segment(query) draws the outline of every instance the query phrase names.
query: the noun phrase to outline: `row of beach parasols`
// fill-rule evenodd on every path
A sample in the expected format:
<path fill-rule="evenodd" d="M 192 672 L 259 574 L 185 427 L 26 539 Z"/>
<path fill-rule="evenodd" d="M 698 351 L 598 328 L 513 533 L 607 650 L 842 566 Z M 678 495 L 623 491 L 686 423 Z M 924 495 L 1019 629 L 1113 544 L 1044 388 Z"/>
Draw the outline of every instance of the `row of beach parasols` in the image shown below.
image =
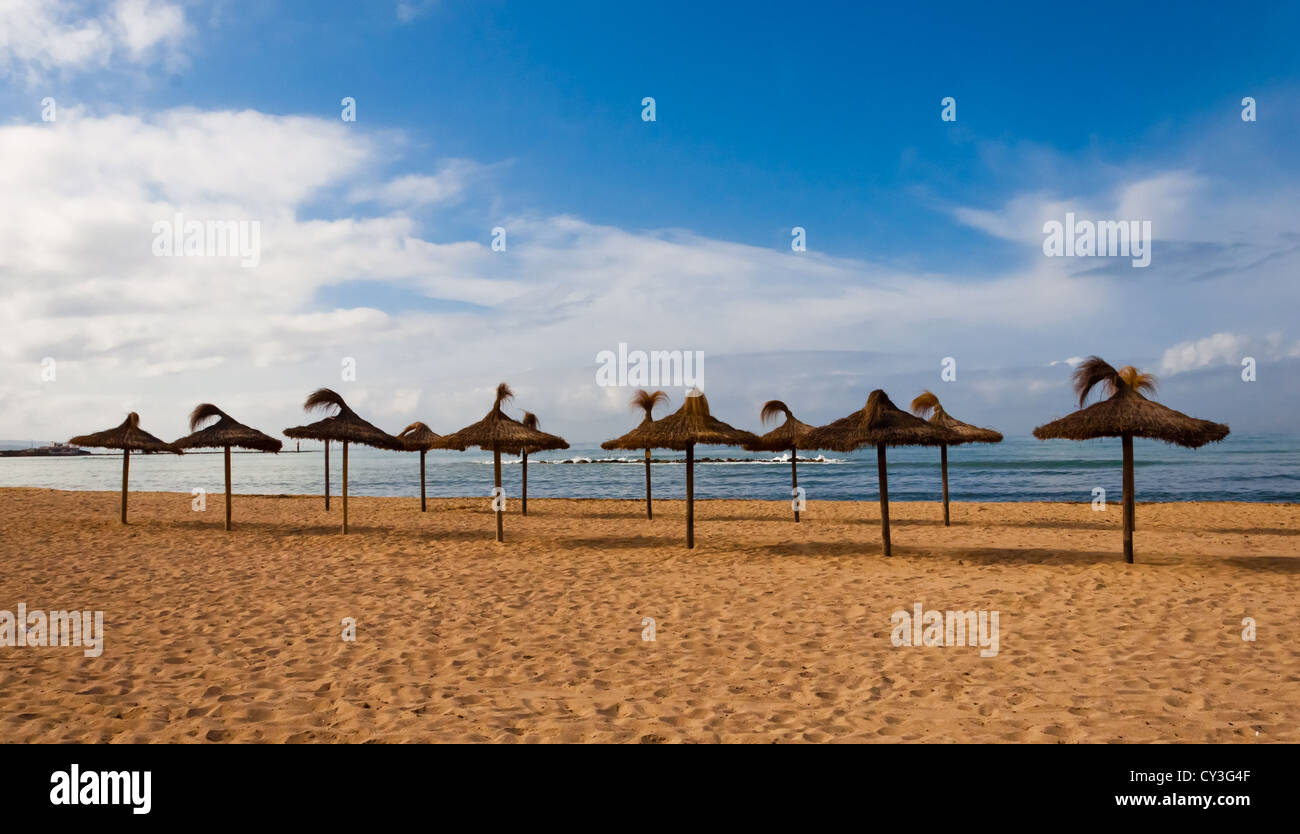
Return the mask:
<path fill-rule="evenodd" d="M 694 548 L 694 454 L 696 445 L 738 446 L 753 451 L 790 452 L 792 495 L 798 495 L 797 457 L 799 448 L 849 452 L 872 447 L 876 448 L 883 555 L 891 555 L 886 448 L 893 446 L 939 447 L 944 525 L 950 524 L 947 460 L 949 446 L 1001 442 L 1001 433 L 960 421 L 946 412 L 933 392 L 925 391 L 911 402 L 911 414 L 897 407 L 881 389 L 871 391 L 863 408 L 824 426 L 814 427 L 797 420 L 786 403 L 772 399 L 759 413 L 763 423 L 781 420 L 781 425 L 761 436 L 728 425 L 711 415 L 706 396 L 693 390 L 676 412 L 656 420 L 652 411 L 668 399 L 663 392 L 638 391 L 631 404 L 644 413 L 641 423 L 625 435 L 602 443 L 604 449 L 645 450 L 646 514 L 652 520 L 651 449 L 684 451 L 686 467 L 686 547 Z M 533 413 L 515 421 L 502 410 L 514 395 L 504 383 L 498 386 L 493 407 L 483 419 L 452 434 L 440 436 L 423 423 L 414 423 L 392 436 L 358 416 L 335 391 L 320 388 L 306 399 L 305 411 L 333 412 L 313 424 L 284 429 L 285 436 L 325 442 L 325 508 L 330 506 L 329 443 L 342 444 L 342 532 L 348 533 L 348 448 L 353 444 L 420 453 L 421 511 L 426 510 L 425 454 L 432 449 L 464 450 L 473 447 L 494 453 L 494 495 L 502 495 L 501 454 L 518 455 L 522 457 L 522 514 L 527 515 L 527 456 L 539 451 L 569 448 L 563 438 L 541 431 Z M 1130 366 L 1117 370 L 1094 355 L 1075 368 L 1073 382 L 1081 410 L 1034 429 L 1035 437 L 1079 440 L 1120 437 L 1123 463 L 1124 558 L 1132 564 L 1135 521 L 1133 439 L 1138 436 L 1193 448 L 1227 437 L 1228 426 L 1193 418 L 1155 402 L 1142 393 L 1155 391 L 1155 378 Z M 138 415 L 132 412 L 122 425 L 99 433 L 71 438 L 70 444 L 123 450 L 121 521 L 126 524 L 130 452 L 179 452 L 195 448 L 224 449 L 226 488 L 226 530 L 231 528 L 231 448 L 278 452 L 281 442 L 234 420 L 212 404 L 202 404 L 190 414 L 191 434 L 169 444 L 140 429 Z M 497 541 L 503 541 L 503 502 L 494 502 Z M 1100 387 L 1106 398 L 1084 408 L 1090 392 Z M 794 521 L 800 521 L 798 501 L 794 501 Z"/>

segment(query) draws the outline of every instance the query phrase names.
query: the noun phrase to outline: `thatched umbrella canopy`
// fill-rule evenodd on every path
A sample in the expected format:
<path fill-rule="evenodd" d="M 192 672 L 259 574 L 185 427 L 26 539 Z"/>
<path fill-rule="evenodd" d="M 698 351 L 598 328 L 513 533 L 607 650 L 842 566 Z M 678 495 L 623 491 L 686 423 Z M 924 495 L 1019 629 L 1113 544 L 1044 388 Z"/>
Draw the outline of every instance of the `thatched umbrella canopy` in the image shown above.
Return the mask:
<path fill-rule="evenodd" d="M 1074 389 L 1081 407 L 1094 387 L 1101 384 L 1108 398 L 1065 417 L 1035 428 L 1033 434 L 1040 439 L 1060 438 L 1078 440 L 1118 436 L 1122 439 L 1124 507 L 1124 549 L 1126 561 L 1133 564 L 1133 532 L 1135 520 L 1133 437 L 1144 437 L 1192 448 L 1219 441 L 1230 433 L 1227 425 L 1190 417 L 1144 397 L 1142 390 L 1155 392 L 1156 378 L 1129 365 L 1117 371 L 1098 356 L 1091 356 L 1076 369 L 1073 376 Z"/>
<path fill-rule="evenodd" d="M 758 438 L 756 442 L 744 445 L 744 448 L 751 451 L 768 451 L 777 452 L 789 450 L 792 469 L 792 491 L 795 522 L 800 522 L 797 476 L 797 449 L 803 445 L 807 435 L 815 428 L 795 418 L 786 404 L 779 400 L 770 400 L 763 405 L 760 414 L 761 421 L 765 424 L 784 415 L 785 419 L 781 425 Z"/>
<path fill-rule="evenodd" d="M 472 446 L 494 452 L 494 474 L 493 507 L 496 513 L 497 541 L 503 541 L 503 517 L 505 497 L 501 484 L 501 453 L 513 454 L 532 447 L 541 448 L 567 448 L 567 442 L 556 436 L 528 427 L 506 415 L 502 410 L 502 405 L 513 398 L 513 392 L 505 382 L 498 384 L 494 406 L 482 420 L 444 437 L 444 441 L 449 447 L 463 450 Z"/>
<path fill-rule="evenodd" d="M 329 509 L 329 474 L 328 445 L 330 440 L 342 442 L 343 446 L 342 496 L 343 500 L 343 533 L 348 533 L 348 444 L 357 443 L 383 449 L 401 451 L 405 449 L 403 442 L 361 418 L 350 408 L 339 394 L 327 388 L 321 388 L 312 393 L 304 403 L 304 411 L 337 409 L 336 413 L 312 424 L 285 429 L 283 433 L 288 437 L 300 439 L 313 439 L 325 441 L 326 509 Z"/>
<path fill-rule="evenodd" d="M 652 415 L 654 408 L 661 402 L 666 404 L 669 399 L 667 394 L 661 390 L 650 392 L 644 389 L 639 389 L 630 401 L 633 409 L 639 408 L 645 413 L 642 423 L 636 428 L 640 429 L 654 422 Z M 645 457 L 646 500 L 647 518 L 652 520 L 651 473 L 651 451 L 648 447 L 644 449 Z M 601 443 L 601 448 L 609 450 L 631 448 L 640 448 L 621 445 L 623 437 Z"/>
<path fill-rule="evenodd" d="M 659 420 L 646 422 L 626 435 L 608 442 L 618 448 L 665 448 L 686 451 L 687 547 L 694 548 L 694 448 L 695 444 L 741 446 L 758 440 L 757 435 L 733 427 L 711 416 L 707 400 L 703 393 L 696 389 L 689 392 L 683 405 L 678 411 Z"/>
<path fill-rule="evenodd" d="M 528 444 L 520 448 L 517 452 L 521 457 L 521 508 L 522 515 L 527 516 L 527 478 L 528 454 L 540 451 L 556 449 L 567 449 L 570 445 L 560 437 L 538 431 L 549 439 L 547 441 Z M 538 430 L 539 424 L 538 419 L 534 413 L 525 411 L 522 420 L 522 425 L 529 429 Z"/>
<path fill-rule="evenodd" d="M 886 557 L 892 554 L 889 519 L 886 454 L 886 447 L 908 445 L 939 446 L 953 441 L 954 436 L 950 431 L 931 424 L 898 408 L 881 389 L 877 389 L 871 392 L 864 408 L 825 426 L 812 430 L 803 442 L 810 447 L 850 452 L 863 447 L 875 445 L 877 452 L 883 550 Z"/>
<path fill-rule="evenodd" d="M 944 410 L 937 397 L 930 390 L 925 390 L 911 402 L 911 411 L 923 418 L 928 418 L 931 424 L 948 430 L 955 436 L 956 440 L 941 445 L 942 496 L 944 525 L 950 527 L 947 450 L 949 445 L 957 445 L 974 442 L 989 443 L 997 443 L 1002 441 L 1003 435 L 995 430 L 977 427 L 954 418 Z"/>
<path fill-rule="evenodd" d="M 139 415 L 135 412 L 130 412 L 122 424 L 114 428 L 91 434 L 74 437 L 69 440 L 69 445 L 117 449 L 123 450 L 123 469 L 121 499 L 121 523 L 127 524 L 129 458 L 132 450 L 145 453 L 164 452 L 183 454 L 179 448 L 148 433 L 139 428 Z"/>
<path fill-rule="evenodd" d="M 420 484 L 421 512 L 427 511 L 425 465 L 425 458 L 428 451 L 433 449 L 450 448 L 444 444 L 444 438 L 431 430 L 425 423 L 417 421 L 409 425 L 395 436 L 402 442 L 404 450 L 420 452 Z"/>
<path fill-rule="evenodd" d="M 191 434 L 177 440 L 174 445 L 180 448 L 224 448 L 226 500 L 225 528 L 228 532 L 231 528 L 232 491 L 231 486 L 231 447 L 278 453 L 282 447 L 282 442 L 235 420 L 213 404 L 205 403 L 197 406 L 191 413 L 189 423 Z M 216 422 L 200 431 L 198 427 L 212 418 L 217 418 Z"/>

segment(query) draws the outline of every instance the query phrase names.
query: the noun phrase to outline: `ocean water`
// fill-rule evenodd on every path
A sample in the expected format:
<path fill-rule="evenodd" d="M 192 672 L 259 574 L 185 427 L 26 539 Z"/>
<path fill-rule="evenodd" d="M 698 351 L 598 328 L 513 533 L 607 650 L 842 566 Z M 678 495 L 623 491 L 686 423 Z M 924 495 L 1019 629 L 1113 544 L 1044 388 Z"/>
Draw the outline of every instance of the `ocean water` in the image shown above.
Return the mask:
<path fill-rule="evenodd" d="M 953 501 L 1034 501 L 1091 502 L 1095 486 L 1105 489 L 1107 501 L 1118 502 L 1122 494 L 1121 452 L 1119 439 L 1074 442 L 1023 437 L 992 445 L 977 444 L 949 449 L 950 492 Z M 1134 442 L 1138 501 L 1224 500 L 1266 502 L 1300 501 L 1300 437 L 1231 435 L 1223 442 L 1192 451 L 1142 439 Z M 643 498 L 644 492 L 643 452 L 606 452 L 594 444 L 529 457 L 529 495 L 540 497 Z M 790 500 L 789 457 L 722 447 L 701 447 L 696 450 L 696 497 Z M 298 453 L 237 453 L 232 456 L 233 491 L 246 494 L 319 494 L 323 487 L 323 456 L 319 443 Z M 118 490 L 121 482 L 120 453 L 67 458 L 0 458 L 0 486 L 23 486 L 75 490 Z M 875 450 L 846 453 L 800 452 L 799 481 L 809 501 L 878 498 Z M 132 490 L 189 492 L 198 487 L 215 494 L 224 490 L 222 457 L 218 454 L 132 455 L 130 473 Z M 349 447 L 350 495 L 419 496 L 418 454 Z M 427 457 L 427 493 L 432 497 L 488 497 L 493 481 L 492 454 L 474 450 L 466 452 L 433 451 Z M 897 448 L 888 450 L 890 498 L 894 500 L 936 500 L 940 495 L 939 449 Z M 684 497 L 684 454 L 656 449 L 651 471 L 657 498 Z M 509 499 L 519 495 L 520 469 L 518 457 L 503 457 L 503 481 Z M 331 444 L 331 492 L 338 496 L 341 479 L 341 456 L 338 444 Z"/>

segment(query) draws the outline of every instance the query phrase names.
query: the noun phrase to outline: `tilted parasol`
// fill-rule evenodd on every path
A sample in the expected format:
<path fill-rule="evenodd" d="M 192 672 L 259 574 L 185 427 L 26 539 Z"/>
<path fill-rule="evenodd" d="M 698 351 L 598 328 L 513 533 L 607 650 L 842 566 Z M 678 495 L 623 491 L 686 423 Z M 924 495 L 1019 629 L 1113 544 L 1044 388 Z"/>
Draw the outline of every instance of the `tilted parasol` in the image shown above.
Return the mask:
<path fill-rule="evenodd" d="M 1141 373 L 1131 365 L 1117 371 L 1098 356 L 1091 356 L 1076 368 L 1073 377 L 1074 390 L 1082 407 L 1093 387 L 1101 384 L 1108 398 L 1064 417 L 1035 428 L 1033 434 L 1040 439 L 1060 438 L 1078 440 L 1118 436 L 1122 439 L 1124 523 L 1124 549 L 1126 561 L 1133 564 L 1133 532 L 1135 524 L 1135 506 L 1133 437 L 1154 439 L 1191 448 L 1222 440 L 1230 433 L 1227 425 L 1191 417 L 1146 398 L 1140 391 L 1154 391 L 1157 383 L 1153 375 Z"/>
<path fill-rule="evenodd" d="M 445 445 L 443 437 L 432 431 L 425 423 L 417 421 L 409 425 L 396 435 L 407 451 L 418 451 L 420 464 L 420 486 L 421 512 L 427 511 L 426 492 L 425 461 L 427 451 L 434 449 L 449 448 Z"/>
<path fill-rule="evenodd" d="M 123 450 L 123 467 L 121 497 L 121 524 L 127 524 L 129 461 L 131 450 L 147 453 L 164 452 L 183 454 L 180 449 L 140 429 L 139 424 L 139 415 L 135 412 L 130 412 L 122 424 L 114 428 L 91 434 L 74 437 L 68 441 L 70 445 L 118 449 Z"/>
<path fill-rule="evenodd" d="M 326 509 L 329 509 L 329 479 L 328 443 L 332 440 L 343 443 L 342 497 L 343 501 L 343 533 L 348 533 L 348 445 L 357 443 L 383 449 L 400 451 L 405 449 L 403 443 L 360 417 L 350 408 L 339 394 L 327 388 L 321 388 L 312 393 L 304 403 L 304 411 L 336 409 L 336 413 L 312 424 L 286 429 L 282 432 L 290 438 L 325 440 L 325 457 Z"/>
<path fill-rule="evenodd" d="M 667 404 L 669 397 L 662 390 L 651 392 L 641 388 L 634 395 L 631 401 L 631 407 L 642 409 L 644 413 L 643 421 L 637 428 L 642 428 L 654 422 L 652 415 L 654 408 L 661 402 Z M 646 502 L 647 518 L 653 520 L 652 506 L 651 473 L 651 451 L 648 447 L 644 449 L 645 459 Z M 601 443 L 601 448 L 609 450 L 640 447 L 628 447 L 620 445 L 622 437 Z"/>
<path fill-rule="evenodd" d="M 686 481 L 687 523 L 687 547 L 694 548 L 694 445 L 716 445 L 741 446 L 758 440 L 757 435 L 733 427 L 711 416 L 707 399 L 697 388 L 689 392 L 683 405 L 677 412 L 655 421 L 645 422 L 624 436 L 608 442 L 615 448 L 665 448 L 686 451 L 687 476 Z"/>
<path fill-rule="evenodd" d="M 947 450 L 949 445 L 957 445 L 974 442 L 989 443 L 997 443 L 1003 440 L 1002 434 L 992 429 L 981 428 L 958 420 L 946 413 L 935 394 L 926 389 L 911 402 L 911 411 L 923 418 L 927 418 L 931 424 L 949 430 L 956 439 L 951 443 L 941 444 L 942 497 L 944 525 L 950 527 L 948 472 Z"/>
<path fill-rule="evenodd" d="M 779 400 L 770 400 L 763 405 L 760 414 L 761 422 L 767 423 L 784 415 L 785 419 L 781 425 L 758 438 L 756 442 L 745 445 L 745 449 L 752 451 L 770 451 L 775 452 L 789 450 L 792 470 L 792 491 L 795 522 L 800 522 L 799 499 L 797 476 L 797 451 L 813 428 L 795 418 L 786 404 Z"/>
<path fill-rule="evenodd" d="M 494 473 L 493 508 L 496 514 L 497 541 L 503 541 L 503 517 L 505 498 L 501 482 L 501 452 L 511 454 L 535 446 L 539 448 L 567 448 L 567 442 L 556 436 L 528 427 L 506 415 L 502 409 L 502 405 L 513 398 L 513 392 L 504 381 L 497 386 L 494 406 L 482 420 L 444 437 L 444 441 L 449 447 L 463 450 L 470 447 L 476 447 L 494 452 Z"/>
<path fill-rule="evenodd" d="M 892 555 L 889 520 L 886 447 L 907 445 L 936 446 L 953 442 L 953 433 L 905 412 L 895 406 L 882 389 L 876 389 L 871 392 L 863 409 L 810 432 L 804 441 L 807 447 L 847 452 L 868 446 L 875 446 L 877 450 L 878 474 L 880 497 L 883 551 L 886 556 Z"/>
<path fill-rule="evenodd" d="M 518 453 L 521 457 L 521 514 L 527 516 L 527 480 L 528 454 L 540 451 L 568 448 L 569 444 L 559 437 L 552 435 L 548 435 L 548 441 L 529 444 L 519 449 Z M 525 411 L 521 422 L 526 428 L 538 430 L 538 419 L 534 413 Z"/>
<path fill-rule="evenodd" d="M 196 448 L 223 448 L 226 495 L 225 530 L 231 530 L 232 500 L 231 477 L 231 447 L 266 452 L 279 452 L 282 447 L 282 442 L 235 420 L 213 404 L 205 403 L 198 405 L 190 414 L 189 425 L 192 433 L 175 441 L 174 445 L 181 449 Z M 199 426 L 215 417 L 218 421 L 199 431 Z"/>

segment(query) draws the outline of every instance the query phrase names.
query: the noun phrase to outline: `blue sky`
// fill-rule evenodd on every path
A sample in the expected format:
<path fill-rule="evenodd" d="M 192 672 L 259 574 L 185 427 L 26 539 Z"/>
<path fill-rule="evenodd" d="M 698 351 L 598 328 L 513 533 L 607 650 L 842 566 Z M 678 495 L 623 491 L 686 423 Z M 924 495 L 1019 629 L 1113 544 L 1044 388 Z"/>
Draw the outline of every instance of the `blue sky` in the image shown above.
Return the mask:
<path fill-rule="evenodd" d="M 626 423 L 625 392 L 590 391 L 593 354 L 623 341 L 645 349 L 703 349 L 711 359 L 710 400 L 746 415 L 772 395 L 798 403 L 812 421 L 840 416 L 882 385 L 899 401 L 936 382 L 939 358 L 954 355 L 968 372 L 950 391 L 957 414 L 1024 430 L 1069 408 L 1063 361 L 1094 352 L 1164 374 L 1169 404 L 1257 429 L 1285 428 L 1261 412 L 1295 402 L 1298 148 L 1297 4 L 1091 4 L 1081 9 L 1033 4 L 659 4 L 454 2 L 328 3 L 18 0 L 0 44 L 0 143 L 20 170 L 8 176 L 11 266 L 0 272 L 19 339 L 0 354 L 16 378 L 0 411 L 0 437 L 35 432 L 54 392 L 74 403 L 157 408 L 172 425 L 194 395 L 233 397 L 266 421 L 287 420 L 306 389 L 332 382 L 341 355 L 366 367 L 352 394 L 392 422 L 418 418 L 440 425 L 478 416 L 497 378 L 509 378 L 561 428 L 595 440 Z M 222 265 L 136 261 L 135 230 L 172 213 L 261 219 L 267 255 L 255 278 Z M 1153 265 L 1136 271 L 1126 261 L 1043 258 L 1041 224 L 1070 210 L 1089 217 L 1153 220 Z M 63 352 L 68 370 L 58 389 L 29 380 L 34 361 Z M 171 311 L 112 301 L 164 286 Z M 1250 389 L 1237 378 L 1244 355 L 1271 369 Z M 769 382 L 772 353 L 797 357 L 779 386 Z M 496 225 L 511 235 L 507 254 L 487 249 Z M 809 252 L 790 252 L 791 227 L 806 228 Z M 357 123 L 339 120 L 341 97 L 357 98 Z M 40 122 L 42 97 L 58 99 L 58 122 Z M 942 97 L 956 98 L 957 122 L 940 121 Z M 1242 97 L 1257 99 L 1258 121 L 1242 122 Z M 657 122 L 641 121 L 642 97 L 656 98 Z M 220 300 L 196 287 L 217 280 Z"/>

